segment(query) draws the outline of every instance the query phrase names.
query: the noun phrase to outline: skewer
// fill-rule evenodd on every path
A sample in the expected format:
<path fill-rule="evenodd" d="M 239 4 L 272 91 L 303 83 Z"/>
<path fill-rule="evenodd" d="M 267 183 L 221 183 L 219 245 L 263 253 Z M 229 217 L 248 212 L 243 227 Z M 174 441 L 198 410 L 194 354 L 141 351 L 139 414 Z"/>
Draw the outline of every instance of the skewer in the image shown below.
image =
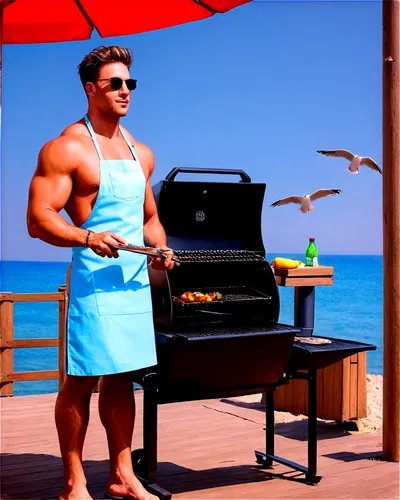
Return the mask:
<path fill-rule="evenodd" d="M 167 255 L 160 249 L 152 247 L 147 247 L 128 244 L 128 245 L 119 244 L 118 249 L 119 250 L 123 250 L 131 252 L 136 253 L 152 256 L 156 257 L 167 258 Z M 179 259 L 175 257 L 174 256 L 171 260 L 175 262 L 180 263 Z"/>

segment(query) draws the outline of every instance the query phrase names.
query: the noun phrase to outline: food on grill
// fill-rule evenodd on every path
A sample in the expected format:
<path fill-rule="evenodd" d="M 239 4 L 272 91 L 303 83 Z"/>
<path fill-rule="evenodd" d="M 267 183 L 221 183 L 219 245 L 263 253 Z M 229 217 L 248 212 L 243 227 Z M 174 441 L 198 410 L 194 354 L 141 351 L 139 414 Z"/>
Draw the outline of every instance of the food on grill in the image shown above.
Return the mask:
<path fill-rule="evenodd" d="M 222 294 L 218 292 L 211 292 L 207 295 L 209 295 L 213 301 L 216 300 L 221 300 L 222 298 Z"/>
<path fill-rule="evenodd" d="M 317 345 L 330 344 L 331 342 L 332 341 L 328 339 L 309 337 L 297 337 L 297 335 L 294 339 L 294 341 L 302 343 Z"/>
<path fill-rule="evenodd" d="M 191 292 L 189 291 L 184 293 L 180 296 L 180 300 L 184 303 L 197 302 L 197 297 Z"/>
<path fill-rule="evenodd" d="M 287 258 L 276 257 L 272 262 L 271 265 L 272 267 L 282 269 L 295 269 L 299 267 L 304 267 L 304 263 L 298 260 L 295 260 Z"/>
<path fill-rule="evenodd" d="M 218 292 L 214 292 L 204 293 L 199 291 L 195 292 L 188 291 L 183 293 L 180 297 L 173 296 L 173 300 L 179 303 L 185 304 L 196 303 L 206 303 L 216 301 L 222 299 L 222 294 Z"/>

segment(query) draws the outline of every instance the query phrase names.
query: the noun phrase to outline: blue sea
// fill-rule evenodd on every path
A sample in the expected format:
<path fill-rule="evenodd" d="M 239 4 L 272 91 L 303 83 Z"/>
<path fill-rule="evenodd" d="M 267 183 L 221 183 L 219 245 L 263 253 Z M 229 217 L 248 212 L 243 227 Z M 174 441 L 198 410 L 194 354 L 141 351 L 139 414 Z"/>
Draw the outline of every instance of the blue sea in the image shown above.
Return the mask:
<path fill-rule="evenodd" d="M 367 353 L 367 373 L 383 374 L 383 287 L 382 256 L 351 256 L 327 255 L 320 257 L 319 264 L 334 266 L 334 285 L 330 287 L 316 287 L 315 334 L 370 343 L 377 345 L 377 350 Z M 0 291 L 24 293 L 33 292 L 56 292 L 59 285 L 64 285 L 68 263 L 46 262 L 28 262 L 0 261 Z M 14 308 L 14 333 L 16 338 L 58 337 L 58 307 L 55 303 L 15 303 Z M 57 354 L 58 348 L 45 348 L 15 349 L 15 371 L 49 370 L 58 368 Z M 14 394 L 19 395 L 57 392 L 58 386 L 57 380 L 14 383 Z M 281 302 L 280 322 L 293 324 L 293 288 L 279 287 Z M 303 255 L 292 255 L 290 257 L 304 260 Z M 270 263 L 276 255 L 268 254 L 267 258 Z"/>

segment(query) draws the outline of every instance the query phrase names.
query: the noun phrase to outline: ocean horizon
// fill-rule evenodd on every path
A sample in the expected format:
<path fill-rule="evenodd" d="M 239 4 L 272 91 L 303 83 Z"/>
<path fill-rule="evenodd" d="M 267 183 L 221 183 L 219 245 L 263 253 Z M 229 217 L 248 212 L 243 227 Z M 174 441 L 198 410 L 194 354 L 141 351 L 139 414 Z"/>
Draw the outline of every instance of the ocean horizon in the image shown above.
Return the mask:
<path fill-rule="evenodd" d="M 319 265 L 332 265 L 334 269 L 334 284 L 330 287 L 316 287 L 315 325 L 314 334 L 318 335 L 371 343 L 377 346 L 377 351 L 367 352 L 367 373 L 383 374 L 383 282 L 382 255 L 345 255 L 333 254 L 320 256 Z M 59 285 L 64 285 L 69 262 L 47 261 L 22 261 L 0 260 L 0 291 L 17 293 L 56 292 Z M 54 303 L 14 303 L 14 335 L 16 339 L 27 338 L 53 338 L 58 336 L 58 304 Z M 14 349 L 14 371 L 53 370 L 58 369 L 58 347 Z M 58 381 L 14 382 L 14 395 L 36 394 L 58 392 Z M 281 305 L 279 322 L 293 325 L 294 296 L 292 287 L 279 287 Z M 277 256 L 290 257 L 304 261 L 304 254 L 291 254 L 268 252 L 267 259 L 270 263 Z"/>

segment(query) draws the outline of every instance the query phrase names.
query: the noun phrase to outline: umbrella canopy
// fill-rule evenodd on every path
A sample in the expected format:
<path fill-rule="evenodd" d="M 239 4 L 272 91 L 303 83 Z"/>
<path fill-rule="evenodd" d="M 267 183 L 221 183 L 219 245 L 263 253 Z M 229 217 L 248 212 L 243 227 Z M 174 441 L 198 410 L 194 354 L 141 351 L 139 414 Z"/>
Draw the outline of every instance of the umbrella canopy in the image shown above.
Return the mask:
<path fill-rule="evenodd" d="M 7 8 L 4 9 L 2 36 L 2 44 L 19 44 L 85 40 L 90 38 L 94 28 L 103 37 L 135 34 L 159 29 L 207 18 L 219 13 L 224 13 L 252 0 L 119 0 L 116 5 L 107 0 L 15 0 L 10 3 L 6 0 Z M 0 2 L 0 10 L 4 1 Z"/>

